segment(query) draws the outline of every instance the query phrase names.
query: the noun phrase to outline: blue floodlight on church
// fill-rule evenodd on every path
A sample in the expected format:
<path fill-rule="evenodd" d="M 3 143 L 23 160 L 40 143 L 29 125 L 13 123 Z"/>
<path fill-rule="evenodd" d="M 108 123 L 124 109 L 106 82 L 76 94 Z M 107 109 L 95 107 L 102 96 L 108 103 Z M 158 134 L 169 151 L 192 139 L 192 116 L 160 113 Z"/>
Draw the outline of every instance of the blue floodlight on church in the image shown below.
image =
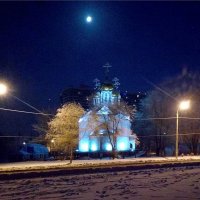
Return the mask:
<path fill-rule="evenodd" d="M 111 151 L 112 149 L 112 148 L 111 144 L 106 144 L 106 149 L 107 151 Z"/>
<path fill-rule="evenodd" d="M 123 150 L 121 151 L 126 150 L 126 147 L 124 141 L 123 143 L 122 141 L 119 145 L 119 149 L 117 150 Z"/>
<path fill-rule="evenodd" d="M 88 143 L 83 141 L 83 143 L 82 141 L 80 145 L 79 146 L 79 151 L 82 152 L 88 152 L 89 151 L 89 147 Z"/>
<path fill-rule="evenodd" d="M 120 135 L 117 139 L 117 150 L 120 151 L 127 151 L 131 148 L 130 147 L 129 137 L 120 137 Z"/>
<path fill-rule="evenodd" d="M 88 151 L 88 144 L 83 144 L 82 147 L 85 151 Z"/>
<path fill-rule="evenodd" d="M 91 151 L 97 151 L 97 146 L 94 142 L 91 146 Z"/>

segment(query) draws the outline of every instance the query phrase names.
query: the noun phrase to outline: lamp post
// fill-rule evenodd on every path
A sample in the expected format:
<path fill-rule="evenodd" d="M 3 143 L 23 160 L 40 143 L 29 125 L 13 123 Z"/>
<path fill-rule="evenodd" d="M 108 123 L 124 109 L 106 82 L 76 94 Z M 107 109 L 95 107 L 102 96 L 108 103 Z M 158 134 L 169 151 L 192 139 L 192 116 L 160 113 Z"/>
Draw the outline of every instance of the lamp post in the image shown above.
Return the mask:
<path fill-rule="evenodd" d="M 50 150 L 52 157 L 53 155 L 53 151 L 55 143 L 55 140 L 53 139 L 51 139 Z"/>
<path fill-rule="evenodd" d="M 181 101 L 179 105 L 178 104 L 178 108 L 176 114 L 176 147 L 175 151 L 176 159 L 178 158 L 179 150 L 178 151 L 179 141 L 179 111 L 182 110 L 186 110 L 190 108 L 190 101 L 188 100 L 186 101 Z"/>

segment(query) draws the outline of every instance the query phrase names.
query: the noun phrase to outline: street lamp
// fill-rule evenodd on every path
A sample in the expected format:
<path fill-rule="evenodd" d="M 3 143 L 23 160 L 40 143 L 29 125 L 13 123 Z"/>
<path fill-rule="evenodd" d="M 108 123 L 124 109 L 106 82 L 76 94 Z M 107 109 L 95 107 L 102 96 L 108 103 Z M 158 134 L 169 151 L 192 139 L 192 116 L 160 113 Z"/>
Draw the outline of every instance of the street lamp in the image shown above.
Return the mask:
<path fill-rule="evenodd" d="M 9 95 L 11 96 L 22 103 L 36 111 L 42 114 L 45 114 L 43 113 L 39 110 L 33 106 L 21 99 L 11 94 L 10 93 L 9 91 Z M 0 83 L 0 96 L 2 96 L 8 93 L 8 88 L 6 84 L 2 83 Z"/>
<path fill-rule="evenodd" d="M 54 147 L 55 143 L 55 140 L 53 139 L 51 139 L 50 147 L 50 151 L 52 151 L 53 148 L 51 147 Z"/>
<path fill-rule="evenodd" d="M 0 83 L 0 95 L 5 95 L 7 92 L 7 87 L 4 83 Z"/>
<path fill-rule="evenodd" d="M 53 139 L 51 139 L 50 150 L 51 155 L 54 156 L 54 152 L 53 154 L 54 150 L 53 152 L 55 145 L 54 147 L 55 143 L 55 140 Z"/>
<path fill-rule="evenodd" d="M 175 149 L 176 160 L 178 157 L 178 152 L 179 136 L 179 111 L 184 110 L 188 110 L 190 107 L 190 101 L 188 100 L 186 101 L 181 101 L 179 104 L 176 114 L 176 151 Z"/>
<path fill-rule="evenodd" d="M 52 138 L 51 143 L 54 143 L 56 141 L 53 139 Z"/>

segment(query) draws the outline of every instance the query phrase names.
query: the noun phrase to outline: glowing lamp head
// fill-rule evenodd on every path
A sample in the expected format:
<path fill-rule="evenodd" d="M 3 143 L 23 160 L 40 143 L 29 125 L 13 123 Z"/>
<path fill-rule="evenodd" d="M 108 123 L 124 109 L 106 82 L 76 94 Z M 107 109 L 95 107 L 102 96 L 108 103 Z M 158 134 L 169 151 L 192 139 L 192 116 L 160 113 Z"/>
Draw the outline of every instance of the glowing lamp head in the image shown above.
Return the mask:
<path fill-rule="evenodd" d="M 56 141 L 53 139 L 52 138 L 51 143 L 54 143 Z"/>
<path fill-rule="evenodd" d="M 1 83 L 0 84 L 0 95 L 5 95 L 7 92 L 7 86 L 5 84 Z"/>
<path fill-rule="evenodd" d="M 179 107 L 180 110 L 186 110 L 190 108 L 190 101 L 188 100 L 186 101 L 184 101 L 180 102 Z"/>
<path fill-rule="evenodd" d="M 88 22 L 86 23 L 91 23 L 92 21 L 92 17 L 91 16 L 87 16 L 86 21 Z"/>

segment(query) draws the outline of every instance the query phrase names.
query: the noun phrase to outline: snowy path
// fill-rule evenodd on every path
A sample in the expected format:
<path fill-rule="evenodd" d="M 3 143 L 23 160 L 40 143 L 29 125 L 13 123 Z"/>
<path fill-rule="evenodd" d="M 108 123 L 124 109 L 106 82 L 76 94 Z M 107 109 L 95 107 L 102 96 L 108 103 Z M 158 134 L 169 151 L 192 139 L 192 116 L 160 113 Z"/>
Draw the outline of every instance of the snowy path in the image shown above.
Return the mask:
<path fill-rule="evenodd" d="M 22 162 L 8 163 L 4 163 L 0 164 L 0 172 L 5 171 L 13 171 L 17 170 L 18 171 L 22 170 L 43 169 L 56 169 L 63 168 L 84 167 L 88 167 L 103 166 L 114 165 L 119 164 L 117 165 L 136 164 L 140 164 L 161 163 L 170 163 L 175 161 L 176 162 L 177 161 L 175 157 L 154 157 L 150 158 L 137 158 L 117 159 L 114 160 L 110 159 L 105 159 L 101 160 L 97 159 L 91 160 L 93 159 L 87 160 L 74 160 L 72 164 L 70 166 L 68 160 L 64 161 L 34 161 Z M 185 157 L 180 157 L 178 158 L 178 162 L 185 161 L 200 161 L 200 156 L 183 156 Z"/>
<path fill-rule="evenodd" d="M 93 174 L 79 175 L 64 176 L 44 178 L 26 179 L 14 180 L 0 181 L 0 199 L 6 200 L 28 199 L 73 199 L 98 200 L 102 199 L 111 200 L 121 200 L 125 199 L 144 200 L 156 199 L 157 200 L 174 200 L 172 199 L 180 200 L 191 199 L 189 200 L 200 199 L 200 171 L 199 167 L 183 167 L 181 168 L 166 168 L 160 169 L 142 170 L 118 172 Z"/>

